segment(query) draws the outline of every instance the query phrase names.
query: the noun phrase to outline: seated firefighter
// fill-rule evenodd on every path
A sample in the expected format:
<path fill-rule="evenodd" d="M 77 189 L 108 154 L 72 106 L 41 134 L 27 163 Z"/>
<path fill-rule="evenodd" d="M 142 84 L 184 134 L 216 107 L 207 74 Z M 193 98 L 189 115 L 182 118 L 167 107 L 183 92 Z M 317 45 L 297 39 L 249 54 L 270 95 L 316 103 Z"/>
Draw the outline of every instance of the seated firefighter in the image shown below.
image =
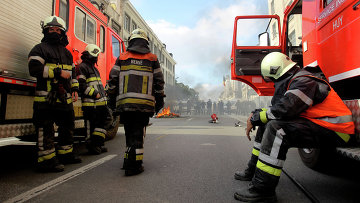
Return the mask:
<path fill-rule="evenodd" d="M 265 79 L 271 79 L 275 84 L 275 92 L 271 102 L 272 106 L 267 109 L 256 109 L 251 113 L 247 122 L 246 136 L 251 140 L 249 133 L 258 126 L 251 158 L 245 171 L 235 173 L 235 179 L 245 181 L 251 181 L 248 187 L 238 190 L 234 195 L 235 199 L 242 201 L 252 202 L 259 201 L 276 201 L 276 196 L 275 189 L 279 181 L 280 176 L 286 157 L 288 149 L 292 147 L 305 148 L 309 148 L 332 147 L 344 145 L 350 140 L 352 134 L 354 134 L 354 126 L 351 113 L 327 81 L 318 76 L 317 72 L 309 72 L 307 68 L 302 69 L 286 55 L 278 52 L 274 52 L 266 55 L 261 64 L 261 73 Z"/>

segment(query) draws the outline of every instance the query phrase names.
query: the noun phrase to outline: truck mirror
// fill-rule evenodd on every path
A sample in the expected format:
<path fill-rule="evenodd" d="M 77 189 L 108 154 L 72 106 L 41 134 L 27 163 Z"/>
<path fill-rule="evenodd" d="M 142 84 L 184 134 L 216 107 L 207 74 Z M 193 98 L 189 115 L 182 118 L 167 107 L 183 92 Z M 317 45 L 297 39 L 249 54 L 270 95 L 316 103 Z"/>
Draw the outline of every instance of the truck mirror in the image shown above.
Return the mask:
<path fill-rule="evenodd" d="M 259 46 L 267 46 L 271 45 L 269 43 L 270 40 L 269 39 L 269 33 L 267 32 L 262 32 L 264 33 L 260 33 L 258 36 L 259 42 Z"/>

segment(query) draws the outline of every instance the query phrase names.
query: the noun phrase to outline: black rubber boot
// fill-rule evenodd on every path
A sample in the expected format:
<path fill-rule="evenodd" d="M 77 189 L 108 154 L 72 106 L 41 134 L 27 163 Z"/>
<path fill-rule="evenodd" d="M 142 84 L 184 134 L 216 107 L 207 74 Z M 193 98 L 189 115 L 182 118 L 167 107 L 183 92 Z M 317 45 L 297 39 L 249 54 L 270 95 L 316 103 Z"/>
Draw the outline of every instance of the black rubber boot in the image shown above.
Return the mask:
<path fill-rule="evenodd" d="M 64 165 L 60 163 L 56 157 L 54 157 L 54 158 L 37 163 L 36 171 L 43 173 L 50 172 L 60 172 L 64 171 Z"/>
<path fill-rule="evenodd" d="M 255 172 L 255 168 L 251 168 L 247 167 L 244 171 L 236 171 L 234 175 L 234 177 L 236 180 L 247 181 L 251 181 L 253 177 Z"/>
<path fill-rule="evenodd" d="M 142 166 L 136 169 L 125 169 L 125 176 L 131 176 L 139 174 L 143 172 L 144 171 L 144 167 Z"/>
<path fill-rule="evenodd" d="M 244 202 L 276 202 L 277 200 L 275 189 L 271 190 L 261 190 L 256 188 L 251 184 L 250 183 L 248 187 L 245 187 L 239 190 L 234 193 L 234 198 L 237 200 Z"/>
<path fill-rule="evenodd" d="M 88 145 L 87 146 L 87 147 L 89 154 L 96 155 L 100 155 L 98 154 L 104 153 L 108 151 L 106 147 L 102 146 L 95 146 L 91 144 L 90 144 Z"/>
<path fill-rule="evenodd" d="M 71 153 L 64 154 L 60 154 L 58 155 L 59 161 L 63 164 L 72 164 L 81 163 L 82 161 L 82 160 L 79 156 L 75 155 L 72 151 Z"/>
<path fill-rule="evenodd" d="M 255 156 L 253 153 L 250 160 L 249 160 L 247 168 L 243 171 L 236 171 L 234 175 L 234 177 L 236 180 L 247 181 L 251 181 L 255 173 L 256 165 L 256 164 L 258 160 L 258 156 Z"/>

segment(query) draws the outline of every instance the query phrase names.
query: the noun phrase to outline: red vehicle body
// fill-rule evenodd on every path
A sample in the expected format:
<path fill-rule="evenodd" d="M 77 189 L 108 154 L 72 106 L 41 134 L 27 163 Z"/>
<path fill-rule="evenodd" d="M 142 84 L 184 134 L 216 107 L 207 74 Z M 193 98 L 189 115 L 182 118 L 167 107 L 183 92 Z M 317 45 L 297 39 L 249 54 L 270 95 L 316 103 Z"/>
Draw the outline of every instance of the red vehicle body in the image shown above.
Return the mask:
<path fill-rule="evenodd" d="M 235 25 L 231 56 L 232 60 L 231 67 L 231 75 L 233 80 L 241 81 L 249 85 L 261 96 L 272 96 L 274 90 L 272 82 L 267 82 L 261 77 L 260 64 L 264 56 L 271 52 L 278 51 L 286 54 L 299 64 L 303 66 L 319 67 L 335 90 L 348 106 L 353 113 L 353 117 L 356 124 L 356 130 L 358 145 L 360 147 L 359 141 L 360 119 L 359 106 L 360 92 L 355 89 L 360 83 L 360 2 L 359 0 L 296 0 L 285 9 L 282 26 L 280 26 L 280 18 L 276 15 L 238 16 L 235 19 Z M 239 43 L 240 33 L 239 27 L 240 21 L 245 19 L 266 19 L 268 23 L 266 30 L 258 36 L 259 44 L 252 46 L 244 46 Z M 311 167 L 316 165 L 314 159 L 320 155 L 320 151 L 316 149 L 300 149 L 299 152 L 305 164 Z M 355 159 L 360 160 L 360 151 L 358 146 L 351 150 L 338 147 L 337 151 L 350 157 Z M 298 39 L 290 37 L 291 27 L 296 27 L 295 22 L 297 22 L 301 30 L 301 34 Z M 277 20 L 277 26 L 272 26 L 272 33 L 277 33 L 270 39 L 270 35 L 267 28 Z M 298 17 L 299 21 L 294 21 L 294 17 Z M 301 40 L 300 44 L 294 43 L 298 40 Z M 274 32 L 274 28 L 279 29 Z"/>
<path fill-rule="evenodd" d="M 0 92 L 1 96 L 0 121 L 0 138 L 28 135 L 34 133 L 34 128 L 32 124 L 32 109 L 33 97 L 36 84 L 35 78 L 29 75 L 27 64 L 27 56 L 31 49 L 40 42 L 43 35 L 41 31 L 40 22 L 46 17 L 52 15 L 59 16 L 65 20 L 67 27 L 67 33 L 69 44 L 67 47 L 73 55 L 75 65 L 81 62 L 80 56 L 88 43 L 97 44 L 102 50 L 99 56 L 98 67 L 103 85 L 109 77 L 109 73 L 116 59 L 125 48 L 124 42 L 117 33 L 110 28 L 107 17 L 102 13 L 92 4 L 87 0 L 47 0 L 21 1 L 4 0 L 0 6 L 0 24 L 2 28 L 0 35 L 0 41 L 5 42 L 0 45 L 1 52 L 0 65 Z M 81 100 L 74 104 L 74 109 L 77 119 L 76 124 L 76 128 L 81 128 L 85 125 L 82 119 Z M 0 139 L 0 146 L 13 143 Z M 18 16 L 19 10 L 26 10 L 21 17 Z"/>
<path fill-rule="evenodd" d="M 60 2 L 65 2 L 62 0 L 55 0 L 55 15 L 63 18 L 67 23 L 68 28 L 67 33 L 69 41 L 69 45 L 67 47 L 72 53 L 74 58 L 74 62 L 77 66 L 81 61 L 80 57 L 82 51 L 84 51 L 88 43 L 86 42 L 88 33 L 82 33 L 86 35 L 84 38 L 77 36 L 76 30 L 76 12 L 85 14 L 86 24 L 88 24 L 90 19 L 96 22 L 95 27 L 90 29 L 94 29 L 95 33 L 95 42 L 91 43 L 98 45 L 102 50 L 98 58 L 98 67 L 103 84 L 105 85 L 106 81 L 109 77 L 109 73 L 117 58 L 119 54 L 114 54 L 117 49 L 117 53 L 121 53 L 125 48 L 124 44 L 122 40 L 119 35 L 108 26 L 108 20 L 106 16 L 102 13 L 92 4 L 87 0 L 73 0 L 67 1 L 67 5 L 63 3 L 61 5 Z M 68 10 L 67 15 L 60 15 L 60 9 L 64 9 Z M 90 30 L 86 26 L 87 31 Z"/>

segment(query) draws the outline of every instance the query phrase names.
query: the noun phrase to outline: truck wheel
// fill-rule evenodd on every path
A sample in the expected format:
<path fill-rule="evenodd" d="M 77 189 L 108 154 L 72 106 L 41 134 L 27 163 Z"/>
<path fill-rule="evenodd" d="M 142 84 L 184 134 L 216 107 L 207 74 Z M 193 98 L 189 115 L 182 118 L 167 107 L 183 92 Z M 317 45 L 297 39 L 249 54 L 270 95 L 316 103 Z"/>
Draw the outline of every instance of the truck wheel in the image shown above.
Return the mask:
<path fill-rule="evenodd" d="M 107 131 L 106 138 L 106 140 L 110 140 L 114 138 L 116 136 L 119 126 L 120 122 L 120 118 L 121 117 L 118 116 L 114 117 L 114 119 L 110 127 Z"/>
<path fill-rule="evenodd" d="M 303 163 L 308 167 L 314 170 L 320 170 L 325 169 L 327 164 L 329 163 L 329 159 L 335 154 L 334 151 L 335 150 L 328 149 L 308 148 L 299 148 L 298 151 Z"/>

